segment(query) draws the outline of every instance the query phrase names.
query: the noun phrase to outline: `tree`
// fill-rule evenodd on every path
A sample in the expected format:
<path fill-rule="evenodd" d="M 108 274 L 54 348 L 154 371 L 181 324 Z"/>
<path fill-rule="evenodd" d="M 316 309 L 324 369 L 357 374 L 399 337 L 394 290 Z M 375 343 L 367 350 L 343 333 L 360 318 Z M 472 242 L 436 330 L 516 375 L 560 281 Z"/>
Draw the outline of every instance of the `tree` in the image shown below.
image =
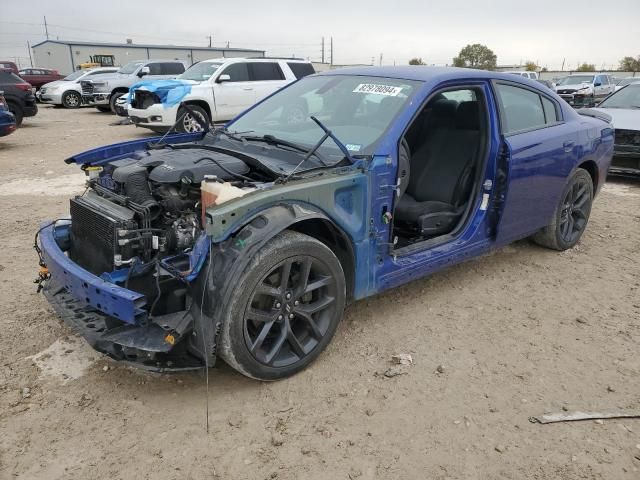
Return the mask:
<path fill-rule="evenodd" d="M 619 71 L 634 72 L 640 71 L 640 55 L 636 58 L 629 56 L 627 56 L 620 60 L 619 65 Z"/>
<path fill-rule="evenodd" d="M 473 44 L 463 47 L 458 56 L 453 59 L 453 66 L 477 69 L 492 70 L 496 69 L 497 57 L 492 50 L 485 46 L 480 44 Z"/>
<path fill-rule="evenodd" d="M 543 67 L 541 70 L 541 72 L 548 72 L 548 68 L 547 67 Z"/>
<path fill-rule="evenodd" d="M 421 57 L 419 58 L 415 57 L 417 58 L 413 58 L 409 61 L 409 65 L 426 65 L 424 61 L 423 61 Z"/>
<path fill-rule="evenodd" d="M 531 61 L 527 61 L 525 64 L 525 67 L 526 71 L 534 72 L 538 71 L 539 67 L 538 66 L 535 62 Z"/>
<path fill-rule="evenodd" d="M 576 70 L 576 71 L 581 72 L 595 72 L 596 70 L 595 64 L 582 63 Z"/>

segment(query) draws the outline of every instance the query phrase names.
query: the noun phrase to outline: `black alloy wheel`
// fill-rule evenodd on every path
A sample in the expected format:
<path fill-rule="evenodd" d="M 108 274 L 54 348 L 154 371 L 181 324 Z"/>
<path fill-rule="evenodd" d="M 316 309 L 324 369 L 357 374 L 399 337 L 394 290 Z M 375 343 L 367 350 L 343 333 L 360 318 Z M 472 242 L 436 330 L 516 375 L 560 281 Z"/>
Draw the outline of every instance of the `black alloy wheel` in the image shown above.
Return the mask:
<path fill-rule="evenodd" d="M 301 233 L 286 230 L 268 241 L 249 261 L 248 265 L 223 281 L 230 286 L 223 305 L 217 305 L 221 309 L 222 321 L 219 346 L 220 356 L 233 368 L 245 375 L 260 380 L 276 380 L 290 376 L 302 370 L 318 357 L 331 340 L 344 311 L 346 300 L 346 282 L 341 263 L 331 249 L 317 239 Z"/>
<path fill-rule="evenodd" d="M 301 256 L 286 259 L 272 269 L 260 282 L 254 290 L 244 315 L 245 340 L 248 349 L 257 361 L 267 366 L 279 367 L 288 366 L 304 359 L 322 340 L 326 334 L 336 311 L 337 284 L 326 265 L 313 257 Z"/>
<path fill-rule="evenodd" d="M 566 184 L 555 212 L 551 223 L 532 236 L 533 241 L 540 245 L 560 251 L 570 248 L 577 244 L 586 229 L 591 210 L 594 192 L 593 180 L 588 172 L 582 168 L 578 168 Z"/>
<path fill-rule="evenodd" d="M 581 177 L 574 182 L 565 194 L 560 215 L 560 220 L 559 225 L 561 238 L 567 243 L 576 243 L 586 226 L 590 212 L 591 206 L 591 196 L 592 182 L 590 178 Z"/>

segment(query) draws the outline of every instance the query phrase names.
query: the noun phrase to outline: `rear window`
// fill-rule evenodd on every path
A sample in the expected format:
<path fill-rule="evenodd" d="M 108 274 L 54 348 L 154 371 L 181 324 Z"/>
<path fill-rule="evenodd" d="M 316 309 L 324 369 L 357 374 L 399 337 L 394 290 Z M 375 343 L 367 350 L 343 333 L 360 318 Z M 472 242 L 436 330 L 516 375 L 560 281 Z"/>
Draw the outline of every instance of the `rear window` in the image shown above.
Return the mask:
<path fill-rule="evenodd" d="M 309 63 L 286 63 L 292 71 L 295 77 L 298 79 L 315 73 L 313 65 Z"/>
<path fill-rule="evenodd" d="M 280 67 L 277 63 L 271 62 L 256 62 L 254 63 L 249 63 L 249 67 L 251 79 L 255 81 L 278 80 L 284 80 L 285 77 Z"/>
<path fill-rule="evenodd" d="M 10 84 L 14 84 L 25 83 L 23 79 L 13 73 L 5 71 L 4 72 L 0 72 L 0 83 Z"/>
<path fill-rule="evenodd" d="M 505 134 L 546 126 L 545 115 L 540 95 L 530 90 L 510 85 L 498 84 L 496 88 L 503 112 L 503 130 Z"/>

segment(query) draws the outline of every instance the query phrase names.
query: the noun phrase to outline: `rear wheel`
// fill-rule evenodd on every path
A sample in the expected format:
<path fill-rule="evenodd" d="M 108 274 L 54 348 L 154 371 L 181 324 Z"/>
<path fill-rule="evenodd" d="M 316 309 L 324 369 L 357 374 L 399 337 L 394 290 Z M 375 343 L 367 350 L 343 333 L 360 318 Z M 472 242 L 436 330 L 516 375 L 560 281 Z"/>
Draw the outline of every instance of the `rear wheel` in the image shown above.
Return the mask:
<path fill-rule="evenodd" d="M 66 108 L 72 109 L 77 108 L 81 105 L 81 96 L 78 92 L 72 91 L 68 91 L 63 94 L 62 99 L 62 105 Z"/>
<path fill-rule="evenodd" d="M 579 167 L 570 179 L 564 189 L 554 215 L 552 223 L 533 235 L 532 240 L 542 246 L 561 251 L 571 248 L 578 243 L 586 228 L 590 214 L 593 197 L 593 184 L 591 176 L 586 170 Z"/>
<path fill-rule="evenodd" d="M 200 123 L 209 124 L 209 116 L 203 108 L 197 105 L 189 105 L 189 109 L 193 112 L 193 114 L 183 107 L 178 110 L 177 116 L 178 122 L 176 126 L 176 131 L 183 133 L 191 133 L 202 132 L 203 128 Z M 198 117 L 199 122 L 193 117 Z"/>
<path fill-rule="evenodd" d="M 285 231 L 267 243 L 234 282 L 233 290 L 224 306 L 220 350 L 222 358 L 232 367 L 244 375 L 261 380 L 275 380 L 295 374 L 311 363 L 331 341 L 344 310 L 346 294 L 345 279 L 340 262 L 328 247 L 314 238 L 297 232 Z"/>

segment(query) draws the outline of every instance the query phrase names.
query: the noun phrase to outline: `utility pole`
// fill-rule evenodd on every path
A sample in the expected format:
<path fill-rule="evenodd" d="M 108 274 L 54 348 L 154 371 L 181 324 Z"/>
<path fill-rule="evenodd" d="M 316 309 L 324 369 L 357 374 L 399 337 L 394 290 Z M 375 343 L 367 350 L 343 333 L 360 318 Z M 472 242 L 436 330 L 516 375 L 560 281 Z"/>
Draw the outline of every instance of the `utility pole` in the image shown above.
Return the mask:
<path fill-rule="evenodd" d="M 333 54 L 333 37 L 330 37 L 330 65 L 333 65 L 334 61 Z"/>
<path fill-rule="evenodd" d="M 380 53 L 379 58 L 379 66 L 383 65 L 382 64 L 383 57 L 383 53 Z"/>
<path fill-rule="evenodd" d="M 46 16 L 44 16 L 44 24 L 46 39 L 49 40 L 48 26 L 47 23 Z"/>
<path fill-rule="evenodd" d="M 566 58 L 563 58 L 562 67 L 561 66 L 561 71 L 564 71 L 565 62 Z"/>
<path fill-rule="evenodd" d="M 212 46 L 212 35 L 208 35 L 210 36 L 205 37 L 209 39 L 209 48 L 213 47 Z"/>
<path fill-rule="evenodd" d="M 30 67 L 33 67 L 33 65 L 31 53 L 31 49 L 29 41 L 27 41 L 27 47 L 29 55 L 30 63 Z"/>
<path fill-rule="evenodd" d="M 321 42 L 321 63 L 325 64 L 325 41 L 324 37 L 322 37 Z"/>

